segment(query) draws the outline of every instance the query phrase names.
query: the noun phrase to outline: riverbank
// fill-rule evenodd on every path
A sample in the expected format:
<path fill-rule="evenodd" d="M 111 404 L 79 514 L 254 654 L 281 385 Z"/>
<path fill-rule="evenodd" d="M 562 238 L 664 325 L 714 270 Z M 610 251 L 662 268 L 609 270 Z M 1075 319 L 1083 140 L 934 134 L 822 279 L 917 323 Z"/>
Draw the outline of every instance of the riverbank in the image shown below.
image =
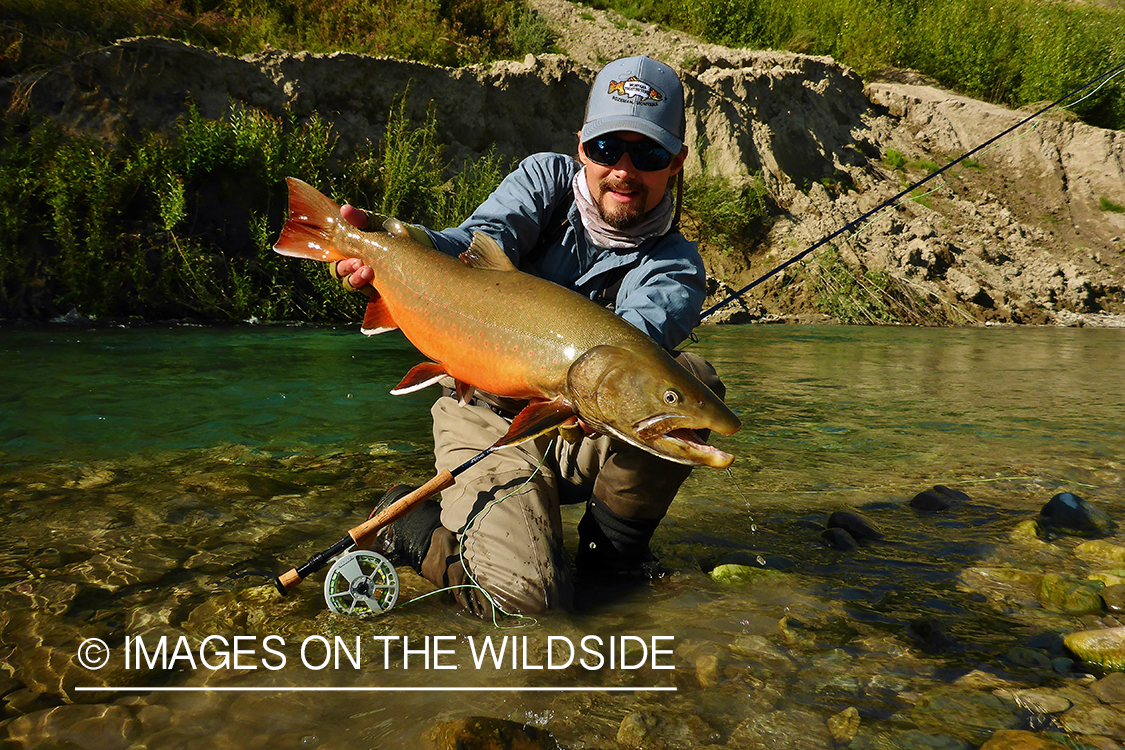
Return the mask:
<path fill-rule="evenodd" d="M 787 320 L 938 325 L 1115 323 L 1125 311 L 1125 135 L 1049 115 L 935 181 L 934 190 L 883 212 L 852 234 L 756 289 L 712 319 L 733 322 Z M 867 81 L 829 58 L 720 48 L 586 9 L 562 21 L 586 35 L 586 47 L 619 54 L 650 53 L 681 67 L 689 99 L 687 179 L 720 178 L 735 191 L 763 186 L 770 216 L 739 242 L 705 244 L 714 302 L 856 218 L 910 184 L 1014 124 L 1027 115 L 951 94 L 904 73 L 895 81 Z M 237 58 L 158 38 L 127 39 L 46 73 L 31 84 L 7 81 L 0 88 L 12 123 L 46 120 L 110 145 L 173 129 L 194 107 L 203 118 L 230 119 L 232 111 L 256 111 L 305 123 L 318 116 L 336 135 L 330 162 L 338 165 L 382 138 L 397 98 L 409 88 L 404 115 L 419 124 L 433 113 L 436 137 L 455 168 L 492 152 L 513 159 L 542 150 L 571 151 L 595 65 L 558 54 L 456 69 L 357 55 L 266 52 Z M 277 216 L 248 236 L 251 252 L 269 254 L 258 238 L 281 228 Z M 48 247 L 31 283 L 50 284 L 53 269 Z M 688 235 L 707 235 L 706 220 L 689 213 L 683 225 Z M 621 39 L 611 48 L 599 43 L 596 29 L 609 24 Z M 57 300 L 55 314 L 84 310 L 78 298 Z M 362 97 L 349 84 L 364 81 Z M 538 11 L 555 23 L 546 4 Z"/>

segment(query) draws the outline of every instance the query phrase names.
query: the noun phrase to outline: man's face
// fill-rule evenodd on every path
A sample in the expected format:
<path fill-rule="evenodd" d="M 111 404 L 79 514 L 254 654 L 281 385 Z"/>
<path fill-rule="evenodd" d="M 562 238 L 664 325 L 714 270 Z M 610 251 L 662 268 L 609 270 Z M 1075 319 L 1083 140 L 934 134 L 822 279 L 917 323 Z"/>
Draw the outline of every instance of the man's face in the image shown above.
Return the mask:
<path fill-rule="evenodd" d="M 585 150 L 579 132 L 579 159 L 586 167 L 586 179 L 591 194 L 604 220 L 615 229 L 628 229 L 638 224 L 646 214 L 659 204 L 668 188 L 670 179 L 682 169 L 687 152 L 686 146 L 664 169 L 652 171 L 637 170 L 627 152 L 622 154 L 615 165 L 609 166 L 599 164 L 590 159 Z M 618 131 L 609 136 L 629 142 L 638 142 L 646 140 L 646 136 L 626 131 Z"/>

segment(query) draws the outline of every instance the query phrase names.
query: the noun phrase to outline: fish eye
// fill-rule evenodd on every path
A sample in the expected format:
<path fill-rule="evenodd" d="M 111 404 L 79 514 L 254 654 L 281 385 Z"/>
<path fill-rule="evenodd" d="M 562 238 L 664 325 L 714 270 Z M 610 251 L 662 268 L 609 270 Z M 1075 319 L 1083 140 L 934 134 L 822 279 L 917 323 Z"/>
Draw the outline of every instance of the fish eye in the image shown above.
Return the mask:
<path fill-rule="evenodd" d="M 681 398 L 681 394 L 674 389 L 669 389 L 663 394 L 663 398 L 666 404 L 671 406 L 678 404 Z"/>

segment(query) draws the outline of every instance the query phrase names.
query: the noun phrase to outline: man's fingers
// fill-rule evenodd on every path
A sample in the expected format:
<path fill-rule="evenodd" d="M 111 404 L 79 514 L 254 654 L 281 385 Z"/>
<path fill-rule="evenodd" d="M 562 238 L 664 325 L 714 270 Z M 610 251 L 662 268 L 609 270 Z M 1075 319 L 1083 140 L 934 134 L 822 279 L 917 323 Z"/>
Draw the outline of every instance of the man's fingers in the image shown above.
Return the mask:
<path fill-rule="evenodd" d="M 343 219 L 353 226 L 359 229 L 365 229 L 368 224 L 368 218 L 366 213 L 362 210 L 348 204 L 341 206 L 340 212 Z"/>

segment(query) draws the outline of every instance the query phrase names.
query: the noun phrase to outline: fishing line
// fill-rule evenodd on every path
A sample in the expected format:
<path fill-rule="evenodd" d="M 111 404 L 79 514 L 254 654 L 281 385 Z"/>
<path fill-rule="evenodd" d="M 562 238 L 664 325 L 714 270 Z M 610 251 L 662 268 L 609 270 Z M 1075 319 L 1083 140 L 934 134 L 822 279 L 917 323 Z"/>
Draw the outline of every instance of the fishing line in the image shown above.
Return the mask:
<path fill-rule="evenodd" d="M 507 494 L 487 504 L 468 520 L 459 538 L 458 556 L 462 561 L 463 568 L 471 583 L 445 587 L 432 591 L 409 600 L 400 606 L 405 606 L 434 595 L 459 589 L 474 589 L 480 591 L 491 605 L 493 626 L 498 629 L 512 629 L 537 625 L 538 619 L 517 613 L 511 613 L 502 608 L 487 590 L 479 584 L 468 565 L 464 561 L 464 552 L 465 540 L 472 525 L 484 516 L 491 508 L 523 491 L 540 472 L 554 444 L 553 437 L 544 450 L 537 466 L 524 482 Z M 506 616 L 528 621 L 516 625 L 500 626 L 497 617 L 497 611 Z"/>
<path fill-rule="evenodd" d="M 944 166 L 915 182 L 847 224 L 824 237 L 800 253 L 779 264 L 761 276 L 702 313 L 700 317 L 701 322 L 768 279 L 800 261 L 813 252 L 838 237 L 854 229 L 878 213 L 895 204 L 914 190 L 943 174 L 952 167 L 989 147 L 1015 130 L 1036 119 L 1048 111 L 1062 105 L 1062 103 L 1101 81 L 1100 86 L 1083 99 L 1078 100 L 1075 104 L 1091 96 L 1114 77 L 1125 70 L 1125 63 L 1117 67 L 1099 75 L 996 135 Z"/>

